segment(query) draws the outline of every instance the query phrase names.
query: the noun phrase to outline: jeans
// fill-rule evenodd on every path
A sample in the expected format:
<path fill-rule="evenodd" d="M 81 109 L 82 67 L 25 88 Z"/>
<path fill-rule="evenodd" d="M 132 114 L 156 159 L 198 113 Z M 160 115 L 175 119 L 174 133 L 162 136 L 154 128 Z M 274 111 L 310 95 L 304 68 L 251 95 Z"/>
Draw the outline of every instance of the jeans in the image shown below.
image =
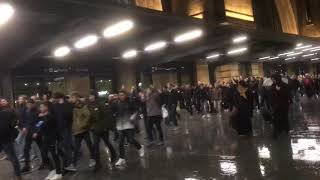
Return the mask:
<path fill-rule="evenodd" d="M 50 172 L 51 171 L 55 169 L 57 174 L 61 174 L 62 173 L 60 160 L 56 150 L 57 150 L 57 141 L 53 139 L 52 140 L 44 139 L 44 140 L 43 144 L 42 149 L 44 156 L 43 163 L 49 165 Z M 54 163 L 51 162 L 49 158 L 48 153 L 50 153 Z"/>
<path fill-rule="evenodd" d="M 149 139 L 150 142 L 154 141 L 154 140 L 152 131 L 155 124 L 156 127 L 159 135 L 159 139 L 162 143 L 164 141 L 162 128 L 161 125 L 162 118 L 160 114 L 159 116 L 150 116 L 149 118 L 148 127 L 147 131 Z"/>
<path fill-rule="evenodd" d="M 125 159 L 125 148 L 124 146 L 125 140 L 126 138 L 128 142 L 133 145 L 139 150 L 141 149 L 141 145 L 136 141 L 134 137 L 135 133 L 134 134 L 134 129 L 124 129 L 126 130 L 121 130 L 120 133 L 120 140 L 119 145 L 120 157 L 121 159 Z"/>
<path fill-rule="evenodd" d="M 10 161 L 11 162 L 14 169 L 14 172 L 16 176 L 21 176 L 20 167 L 20 165 L 16 155 L 13 142 L 9 142 L 11 143 L 3 144 L 2 143 L 2 148 L 7 155 Z"/>
<path fill-rule="evenodd" d="M 116 159 L 116 152 L 112 144 L 110 143 L 109 138 L 109 131 L 105 131 L 103 132 L 93 132 L 94 151 L 95 155 L 96 161 L 97 164 L 101 164 L 100 157 L 100 140 L 102 139 L 109 150 L 110 152 L 111 158 L 110 156 L 112 164 Z"/>
<path fill-rule="evenodd" d="M 25 139 L 26 135 L 20 130 L 18 135 L 15 141 L 15 147 L 17 155 L 18 159 L 19 158 L 23 157 L 24 147 L 25 143 Z"/>
<path fill-rule="evenodd" d="M 85 132 L 84 132 L 80 134 L 75 135 L 75 146 L 73 160 L 73 164 L 76 166 L 78 159 L 82 141 L 85 140 L 88 150 L 89 148 L 90 154 L 90 158 L 92 159 L 96 159 L 94 154 L 93 145 L 91 140 L 89 131 Z"/>
<path fill-rule="evenodd" d="M 39 136 L 35 139 L 32 137 L 32 133 L 28 133 L 26 136 L 24 150 L 25 166 L 28 167 L 30 166 L 30 152 L 32 145 L 33 141 L 34 143 L 34 140 L 39 148 L 42 147 L 43 141 L 42 142 L 42 138 L 43 137 Z M 42 163 L 44 163 L 43 160 L 45 159 L 45 155 L 41 149 L 40 150 L 42 161 Z"/>
<path fill-rule="evenodd" d="M 62 157 L 64 166 L 66 167 L 70 165 L 72 162 L 72 161 L 73 143 L 71 130 L 70 130 L 67 129 L 62 132 L 61 137 L 62 138 L 59 143 L 58 148 L 59 155 Z"/>

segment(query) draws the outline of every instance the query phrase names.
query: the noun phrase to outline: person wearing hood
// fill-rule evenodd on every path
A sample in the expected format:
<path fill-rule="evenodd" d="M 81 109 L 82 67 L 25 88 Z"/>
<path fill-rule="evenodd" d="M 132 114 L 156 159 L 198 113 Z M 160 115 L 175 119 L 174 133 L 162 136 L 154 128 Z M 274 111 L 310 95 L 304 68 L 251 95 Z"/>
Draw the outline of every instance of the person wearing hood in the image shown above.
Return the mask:
<path fill-rule="evenodd" d="M 281 76 L 279 75 L 274 75 L 272 78 L 273 82 L 274 82 L 272 86 L 271 106 L 273 113 L 274 118 L 273 119 L 274 132 L 273 134 L 274 138 L 277 138 L 284 131 L 287 135 L 289 132 L 289 125 L 288 114 L 290 102 L 291 102 L 290 91 L 287 84 L 283 82 Z"/>
<path fill-rule="evenodd" d="M 95 166 L 95 170 L 97 170 L 101 168 L 100 152 L 100 140 L 102 139 L 107 147 L 106 152 L 110 152 L 111 158 L 110 156 L 111 162 L 112 163 L 114 163 L 116 159 L 116 153 L 114 148 L 112 144 L 110 143 L 109 138 L 109 131 L 113 129 L 114 123 L 114 119 L 111 112 L 111 108 L 108 101 L 105 107 L 101 105 L 97 102 L 98 94 L 94 91 L 92 91 L 89 96 L 88 101 L 88 108 L 90 112 L 90 120 L 91 128 L 93 136 L 93 140 L 96 165 Z"/>
<path fill-rule="evenodd" d="M 14 149 L 14 141 L 18 134 L 18 130 L 15 127 L 17 124 L 15 111 L 10 108 L 9 102 L 5 99 L 0 97 L 0 142 L 2 150 L 5 152 L 12 165 L 13 166 L 15 175 L 17 180 L 21 180 L 21 176 L 20 165 Z"/>

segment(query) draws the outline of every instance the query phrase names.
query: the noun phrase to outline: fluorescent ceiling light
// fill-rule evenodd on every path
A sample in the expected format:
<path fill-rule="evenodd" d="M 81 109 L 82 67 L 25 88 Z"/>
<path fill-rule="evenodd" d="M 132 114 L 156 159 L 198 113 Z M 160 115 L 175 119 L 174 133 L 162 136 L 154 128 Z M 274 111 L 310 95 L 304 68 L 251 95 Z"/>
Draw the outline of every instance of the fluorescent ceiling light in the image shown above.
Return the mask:
<path fill-rule="evenodd" d="M 244 52 L 248 50 L 248 48 L 244 47 L 242 48 L 241 48 L 229 50 L 227 54 L 231 55 L 234 54 L 240 53 Z"/>
<path fill-rule="evenodd" d="M 320 50 L 320 48 L 316 48 L 318 49 L 314 49 L 309 52 L 315 52 Z"/>
<path fill-rule="evenodd" d="M 233 43 L 240 43 L 246 41 L 248 39 L 247 36 L 241 36 L 237 37 L 233 39 Z"/>
<path fill-rule="evenodd" d="M 312 47 L 312 45 L 308 45 L 304 46 L 296 47 L 295 50 L 303 49 Z"/>
<path fill-rule="evenodd" d="M 303 43 L 300 43 L 296 44 L 296 47 L 299 47 L 303 45 Z"/>
<path fill-rule="evenodd" d="M 303 57 L 307 57 L 316 55 L 313 53 L 312 54 L 308 54 L 301 56 Z"/>
<path fill-rule="evenodd" d="M 145 48 L 144 50 L 148 52 L 149 52 L 161 49 L 166 47 L 167 45 L 168 44 L 164 41 L 158 41 L 160 42 L 156 42 L 152 44 L 151 44 L 146 47 Z"/>
<path fill-rule="evenodd" d="M 303 51 L 310 51 L 316 49 L 320 49 L 320 46 L 318 46 L 314 47 L 301 50 Z"/>
<path fill-rule="evenodd" d="M 202 30 L 198 29 L 197 30 L 193 30 L 177 36 L 174 38 L 174 42 L 179 43 L 185 42 L 191 40 L 201 37 L 203 33 Z"/>
<path fill-rule="evenodd" d="M 126 59 L 131 58 L 132 58 L 136 57 L 138 53 L 137 50 L 133 49 L 131 50 L 129 50 L 123 53 L 122 57 Z"/>
<path fill-rule="evenodd" d="M 295 59 L 297 57 L 289 57 L 291 58 L 286 58 L 285 61 Z"/>
<path fill-rule="evenodd" d="M 217 58 L 221 55 L 219 54 L 212 54 L 208 56 L 207 55 L 206 59 L 212 59 Z"/>
<path fill-rule="evenodd" d="M 311 61 L 315 61 L 320 60 L 320 58 L 315 58 L 311 59 Z"/>
<path fill-rule="evenodd" d="M 134 27 L 134 22 L 130 20 L 124 20 L 104 29 L 103 33 L 104 37 L 109 38 L 111 38 L 122 34 L 130 30 Z"/>
<path fill-rule="evenodd" d="M 278 56 L 285 56 L 286 55 L 296 53 L 293 51 L 289 52 L 283 53 L 282 54 L 278 54 Z"/>
<path fill-rule="evenodd" d="M 270 60 L 278 59 L 281 58 L 277 56 L 275 57 L 270 58 Z"/>
<path fill-rule="evenodd" d="M 99 38 L 95 35 L 88 35 L 84 37 L 77 41 L 74 45 L 75 48 L 80 49 L 88 47 L 93 45 L 97 43 L 98 39 Z"/>
<path fill-rule="evenodd" d="M 269 59 L 271 57 L 269 56 L 265 56 L 267 57 L 262 57 L 258 59 L 260 60 Z"/>
<path fill-rule="evenodd" d="M 294 56 L 302 54 L 302 52 L 298 52 L 296 53 L 288 54 L 287 57 Z"/>
<path fill-rule="evenodd" d="M 0 25 L 2 25 L 8 22 L 9 20 L 10 19 L 11 19 L 14 14 L 14 10 L 15 11 L 13 7 L 9 4 L 5 3 L 0 3 Z"/>
<path fill-rule="evenodd" d="M 58 48 L 54 51 L 54 56 L 57 57 L 63 57 L 69 54 L 71 50 L 70 49 L 68 46 L 62 46 Z"/>

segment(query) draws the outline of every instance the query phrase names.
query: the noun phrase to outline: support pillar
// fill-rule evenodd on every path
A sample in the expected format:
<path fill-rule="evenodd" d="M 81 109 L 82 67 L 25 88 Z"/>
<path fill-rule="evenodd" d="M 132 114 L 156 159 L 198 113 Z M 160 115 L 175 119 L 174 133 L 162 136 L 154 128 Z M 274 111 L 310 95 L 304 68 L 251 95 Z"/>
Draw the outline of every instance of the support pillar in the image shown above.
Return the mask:
<path fill-rule="evenodd" d="M 13 87 L 13 80 L 11 72 L 5 72 L 0 74 L 0 96 L 4 97 L 5 98 L 6 98 L 12 102 L 14 98 Z"/>
<path fill-rule="evenodd" d="M 119 62 L 115 65 L 116 71 L 116 89 L 119 90 L 123 89 L 124 90 L 129 92 L 133 86 L 137 87 L 137 77 L 136 64 L 128 62 Z"/>
<path fill-rule="evenodd" d="M 208 65 L 207 63 L 203 63 L 197 62 L 196 65 L 196 76 L 197 82 L 202 82 L 200 83 L 208 84 L 210 83 L 209 74 L 209 70 Z"/>

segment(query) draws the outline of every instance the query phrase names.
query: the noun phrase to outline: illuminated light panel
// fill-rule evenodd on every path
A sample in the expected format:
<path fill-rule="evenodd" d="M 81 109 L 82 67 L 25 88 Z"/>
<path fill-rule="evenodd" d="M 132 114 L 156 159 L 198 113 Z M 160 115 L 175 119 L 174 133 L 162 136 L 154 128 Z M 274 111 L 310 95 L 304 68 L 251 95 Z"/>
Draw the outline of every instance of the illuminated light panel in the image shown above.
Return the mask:
<path fill-rule="evenodd" d="M 246 51 L 249 49 L 246 47 L 242 47 L 244 48 L 233 49 L 227 52 L 229 53 L 226 54 L 231 55 L 241 53 Z"/>
<path fill-rule="evenodd" d="M 298 50 L 312 47 L 312 45 L 308 45 L 304 46 L 296 47 L 295 50 Z"/>
<path fill-rule="evenodd" d="M 122 57 L 126 59 L 132 58 L 136 57 L 138 53 L 137 50 L 133 49 L 131 50 L 129 50 L 123 53 Z"/>
<path fill-rule="evenodd" d="M 221 171 L 223 175 L 227 175 L 230 176 L 237 174 L 237 166 L 235 161 L 229 160 L 222 160 L 219 162 Z"/>
<path fill-rule="evenodd" d="M 277 56 L 275 57 L 270 58 L 270 60 L 278 59 L 281 58 Z"/>
<path fill-rule="evenodd" d="M 291 58 L 286 58 L 285 61 L 296 59 L 296 57 L 289 57 Z"/>
<path fill-rule="evenodd" d="M 146 46 L 144 50 L 148 52 L 149 52 L 165 48 L 167 45 L 168 44 L 164 41 L 158 41 L 160 42 L 156 42 L 147 46 Z"/>
<path fill-rule="evenodd" d="M 226 16 L 238 19 L 249 21 L 253 22 L 254 21 L 254 17 L 252 16 L 238 13 L 229 11 L 226 11 Z"/>
<path fill-rule="evenodd" d="M 316 55 L 313 53 L 312 54 L 308 54 L 301 56 L 303 57 L 307 57 Z"/>
<path fill-rule="evenodd" d="M 320 60 L 320 58 L 315 58 L 311 59 L 311 61 L 315 61 Z"/>
<path fill-rule="evenodd" d="M 259 158 L 266 159 L 270 159 L 271 158 L 271 154 L 269 148 L 265 146 L 261 146 L 263 147 L 258 147 L 258 150 Z"/>
<path fill-rule="evenodd" d="M 237 37 L 233 39 L 233 43 L 240 43 L 245 41 L 249 38 L 246 36 L 241 36 Z"/>
<path fill-rule="evenodd" d="M 212 54 L 208 56 L 207 55 L 206 59 L 212 59 L 220 57 L 220 54 Z"/>
<path fill-rule="evenodd" d="M 314 47 L 301 50 L 303 51 L 309 51 L 317 49 L 320 49 L 320 46 L 316 46 L 318 47 Z"/>
<path fill-rule="evenodd" d="M 130 20 L 124 20 L 104 29 L 103 34 L 104 37 L 109 38 L 115 37 L 125 33 L 132 29 L 134 26 L 134 22 Z"/>
<path fill-rule="evenodd" d="M 271 57 L 269 56 L 265 56 L 267 57 L 262 57 L 258 59 L 260 60 L 269 59 Z"/>
<path fill-rule="evenodd" d="M 5 3 L 0 3 L 0 25 L 2 25 L 8 22 L 13 16 L 15 11 L 13 7 L 9 4 Z"/>
<path fill-rule="evenodd" d="M 68 55 L 71 51 L 69 47 L 67 46 L 62 46 L 58 48 L 54 51 L 54 56 L 57 57 L 63 57 Z"/>
<path fill-rule="evenodd" d="M 320 48 L 316 48 L 318 49 L 311 50 L 310 52 L 315 52 L 320 51 Z"/>
<path fill-rule="evenodd" d="M 178 43 L 182 43 L 188 41 L 201 37 L 203 33 L 202 30 L 198 29 L 197 30 L 193 30 L 177 36 L 174 38 L 174 42 Z"/>
<path fill-rule="evenodd" d="M 289 52 L 283 53 L 282 54 L 278 54 L 278 56 L 285 56 L 286 55 L 296 53 L 293 51 Z"/>
<path fill-rule="evenodd" d="M 75 48 L 80 49 L 88 47 L 93 45 L 97 43 L 98 41 L 98 37 L 95 35 L 88 35 L 84 37 L 77 41 L 74 45 Z"/>
<path fill-rule="evenodd" d="M 303 43 L 300 43 L 296 44 L 296 47 L 299 47 L 303 45 Z"/>
<path fill-rule="evenodd" d="M 302 54 L 302 52 L 298 52 L 296 53 L 288 54 L 287 57 L 289 57 L 298 55 Z"/>

